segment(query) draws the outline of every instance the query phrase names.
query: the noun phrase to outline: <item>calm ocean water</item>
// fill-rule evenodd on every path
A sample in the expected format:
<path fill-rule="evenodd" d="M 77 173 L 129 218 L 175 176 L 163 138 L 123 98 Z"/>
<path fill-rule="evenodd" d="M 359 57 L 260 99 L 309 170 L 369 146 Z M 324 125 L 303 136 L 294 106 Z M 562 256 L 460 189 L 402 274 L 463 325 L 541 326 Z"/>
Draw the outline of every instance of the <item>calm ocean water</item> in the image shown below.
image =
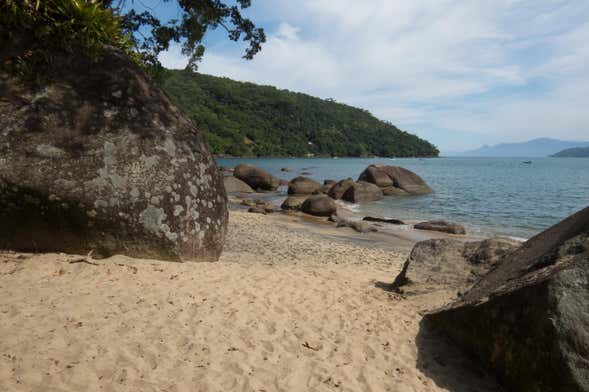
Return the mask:
<path fill-rule="evenodd" d="M 359 213 L 410 220 L 443 219 L 463 224 L 472 232 L 484 234 L 497 234 L 528 238 L 575 212 L 589 205 L 589 159 L 585 158 L 434 158 L 430 159 L 344 158 L 339 159 L 305 158 L 282 159 L 274 158 L 227 158 L 217 160 L 219 165 L 232 167 L 242 163 L 252 163 L 281 178 L 290 179 L 305 171 L 311 172 L 308 176 L 321 182 L 325 179 L 357 178 L 366 166 L 375 163 L 402 166 L 420 175 L 436 192 L 430 195 L 411 197 L 388 197 L 380 201 L 365 204 L 354 207 Z M 292 170 L 286 174 L 279 170 L 286 166 Z M 523 164 L 527 160 L 531 160 L 532 164 Z"/>

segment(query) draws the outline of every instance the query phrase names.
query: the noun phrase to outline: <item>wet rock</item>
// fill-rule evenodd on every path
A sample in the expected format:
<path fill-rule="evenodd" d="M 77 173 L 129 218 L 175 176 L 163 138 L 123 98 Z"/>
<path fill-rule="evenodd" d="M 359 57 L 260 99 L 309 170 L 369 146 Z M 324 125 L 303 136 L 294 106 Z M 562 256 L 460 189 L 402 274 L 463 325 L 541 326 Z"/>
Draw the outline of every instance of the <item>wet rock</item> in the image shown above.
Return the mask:
<path fill-rule="evenodd" d="M 282 203 L 281 208 L 284 210 L 300 210 L 302 206 L 302 205 L 307 198 L 309 196 L 290 196 Z"/>
<path fill-rule="evenodd" d="M 255 206 L 256 204 L 256 202 L 254 200 L 250 199 L 243 199 L 240 204 L 244 206 Z"/>
<path fill-rule="evenodd" d="M 363 233 L 373 232 L 377 232 L 379 230 L 373 226 L 364 222 L 358 221 L 352 221 L 343 219 L 339 219 L 336 226 L 339 228 L 340 227 L 348 227 L 353 229 L 358 232 Z"/>
<path fill-rule="evenodd" d="M 279 181 L 278 179 L 262 169 L 250 164 L 241 164 L 234 168 L 234 176 L 248 184 L 251 187 L 256 190 L 271 191 L 275 191 L 279 185 Z"/>
<path fill-rule="evenodd" d="M 36 87 L 25 86 L 8 74 L 0 74 L 2 97 L 0 108 L 0 248 L 24 251 L 48 251 L 107 256 L 114 254 L 179 261 L 217 260 L 222 250 L 227 226 L 227 199 L 222 179 L 201 132 L 127 56 L 113 49 L 106 49 L 103 55 L 95 64 L 81 56 L 56 57 L 55 64 L 66 63 L 68 71 L 48 71 Z"/>
<path fill-rule="evenodd" d="M 382 191 L 385 196 L 410 196 L 410 194 L 406 191 L 400 188 L 394 187 L 395 186 L 391 186 L 387 187 L 381 188 Z"/>
<path fill-rule="evenodd" d="M 313 193 L 321 188 L 321 184 L 309 178 L 301 176 L 298 176 L 289 182 L 288 189 L 288 195 L 308 195 Z"/>
<path fill-rule="evenodd" d="M 225 176 L 223 179 L 225 189 L 228 194 L 239 193 L 253 193 L 254 191 L 249 185 L 235 177 L 231 176 Z"/>
<path fill-rule="evenodd" d="M 383 198 L 383 194 L 380 188 L 373 184 L 365 182 L 358 182 L 352 184 L 345 192 L 342 197 L 342 199 L 353 203 L 360 203 L 374 201 L 379 200 Z"/>
<path fill-rule="evenodd" d="M 363 221 L 375 222 L 391 224 L 398 225 L 402 225 L 406 224 L 402 221 L 397 219 L 382 218 L 367 216 L 363 218 Z"/>
<path fill-rule="evenodd" d="M 432 327 L 449 338 L 454 344 L 495 374 L 502 384 L 511 391 L 589 391 L 589 314 L 586 307 L 589 302 L 589 208 L 586 208 L 529 240 L 505 258 L 492 270 L 454 302 L 425 316 L 424 327 Z"/>
<path fill-rule="evenodd" d="M 407 286 L 402 289 L 416 292 L 444 289 L 464 290 L 473 285 L 479 278 L 497 265 L 498 261 L 518 248 L 522 243 L 502 236 L 484 240 L 485 241 L 464 242 L 453 239 L 431 239 L 417 243 L 413 248 L 401 271 L 395 279 L 392 288 L 397 289 Z"/>
<path fill-rule="evenodd" d="M 446 221 L 439 220 L 437 221 L 432 221 L 422 222 L 414 225 L 414 229 L 423 230 L 436 231 L 443 232 L 451 234 L 462 235 L 466 234 L 465 228 L 463 226 L 446 222 Z"/>
<path fill-rule="evenodd" d="M 358 181 L 365 181 L 376 185 L 382 188 L 386 188 L 386 195 L 404 195 L 408 194 L 413 195 L 427 194 L 432 193 L 432 189 L 416 174 L 402 167 L 396 166 L 374 165 L 370 165 L 359 176 Z"/>
<path fill-rule="evenodd" d="M 326 216 L 328 217 L 335 213 L 337 209 L 337 207 L 333 199 L 328 196 L 324 195 L 311 195 L 302 203 L 301 210 L 305 213 L 317 216 Z"/>
<path fill-rule="evenodd" d="M 248 209 L 248 212 L 251 213 L 263 214 L 265 215 L 269 212 L 262 206 L 253 206 Z"/>
<path fill-rule="evenodd" d="M 350 187 L 354 184 L 354 181 L 350 178 L 339 181 L 330 188 L 328 192 L 328 196 L 336 200 L 337 200 L 341 199 L 343 195 L 348 189 Z"/>
<path fill-rule="evenodd" d="M 290 168 L 284 167 L 280 169 L 282 170 L 280 171 L 285 172 L 290 172 L 291 170 Z"/>

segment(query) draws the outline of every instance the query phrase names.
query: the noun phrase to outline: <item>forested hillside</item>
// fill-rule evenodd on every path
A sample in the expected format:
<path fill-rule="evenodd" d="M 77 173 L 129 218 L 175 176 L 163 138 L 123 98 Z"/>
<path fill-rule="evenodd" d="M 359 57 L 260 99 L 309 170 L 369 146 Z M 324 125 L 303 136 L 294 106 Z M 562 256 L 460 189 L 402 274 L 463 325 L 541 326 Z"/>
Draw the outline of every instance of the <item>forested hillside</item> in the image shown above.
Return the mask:
<path fill-rule="evenodd" d="M 563 150 L 553 155 L 555 157 L 589 157 L 589 147 L 574 147 L 576 148 L 571 148 Z"/>
<path fill-rule="evenodd" d="M 391 124 L 379 120 L 366 111 L 329 100 L 325 100 L 268 86 L 237 82 L 227 78 L 220 78 L 188 71 L 166 70 L 160 79 L 161 85 L 170 96 L 188 115 L 194 119 L 205 134 L 213 153 L 240 156 L 303 156 L 309 154 L 320 156 L 364 156 L 371 155 L 393 157 L 438 156 L 438 149 L 428 142 L 416 136 L 400 130 Z"/>

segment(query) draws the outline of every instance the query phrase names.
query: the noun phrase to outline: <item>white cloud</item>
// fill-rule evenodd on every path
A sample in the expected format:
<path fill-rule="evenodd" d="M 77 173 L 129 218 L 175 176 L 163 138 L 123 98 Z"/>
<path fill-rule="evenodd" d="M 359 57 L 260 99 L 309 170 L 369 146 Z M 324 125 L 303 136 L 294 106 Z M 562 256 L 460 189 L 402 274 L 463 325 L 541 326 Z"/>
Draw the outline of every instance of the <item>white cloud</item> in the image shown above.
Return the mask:
<path fill-rule="evenodd" d="M 440 136 L 437 142 L 447 149 L 474 147 L 482 141 L 509 141 L 541 136 L 589 139 L 589 120 L 586 93 L 589 82 L 589 20 L 589 3 L 583 0 L 479 0 L 398 1 L 386 0 L 304 0 L 294 5 L 288 0 L 260 0 L 251 7 L 252 19 L 277 27 L 268 30 L 268 41 L 253 61 L 240 59 L 242 48 L 210 45 L 200 68 L 202 72 L 265 84 L 335 99 L 362 107 L 402 128 L 421 134 L 433 135 L 435 130 L 452 130 L 451 135 L 473 135 L 467 140 Z M 167 67 L 183 67 L 185 63 L 177 48 L 160 58 Z"/>

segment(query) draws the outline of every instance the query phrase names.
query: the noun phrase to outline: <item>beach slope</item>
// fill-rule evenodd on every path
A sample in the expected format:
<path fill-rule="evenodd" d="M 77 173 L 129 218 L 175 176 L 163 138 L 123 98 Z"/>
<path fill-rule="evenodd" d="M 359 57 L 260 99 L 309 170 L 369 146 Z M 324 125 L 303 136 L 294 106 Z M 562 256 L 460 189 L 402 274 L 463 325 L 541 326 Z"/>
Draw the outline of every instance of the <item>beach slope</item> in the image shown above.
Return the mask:
<path fill-rule="evenodd" d="M 379 281 L 389 282 L 400 271 L 405 253 L 331 236 L 318 225 L 307 226 L 283 220 L 277 225 L 274 217 L 231 211 L 227 246 L 220 262 L 182 264 L 117 256 L 102 260 L 62 254 L 36 254 L 0 253 L 0 391 L 411 391 L 488 391 L 497 389 L 490 379 L 470 367 L 469 362 L 442 341 L 419 330 L 420 312 L 440 306 L 456 293 L 440 292 L 406 298 L 379 288 Z"/>

